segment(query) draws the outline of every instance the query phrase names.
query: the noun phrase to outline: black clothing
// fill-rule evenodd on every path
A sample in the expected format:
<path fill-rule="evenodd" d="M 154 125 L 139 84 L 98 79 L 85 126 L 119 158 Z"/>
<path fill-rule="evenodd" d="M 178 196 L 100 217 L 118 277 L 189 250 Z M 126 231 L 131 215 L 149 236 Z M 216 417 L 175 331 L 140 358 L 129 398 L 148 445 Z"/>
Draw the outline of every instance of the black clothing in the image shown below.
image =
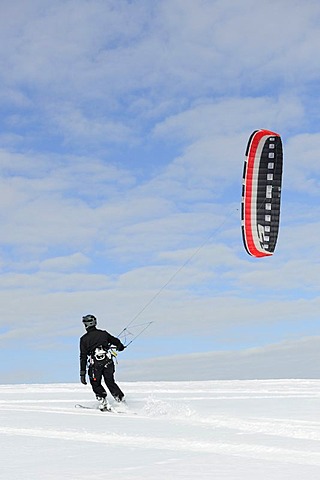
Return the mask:
<path fill-rule="evenodd" d="M 103 377 L 107 387 L 114 398 L 119 401 L 123 400 L 124 394 L 119 387 L 115 382 L 114 377 L 115 369 L 114 364 L 111 359 L 103 368 L 97 368 L 89 365 L 89 377 L 92 388 L 97 397 L 101 397 L 105 398 L 107 395 L 106 391 L 101 383 Z"/>
<path fill-rule="evenodd" d="M 124 396 L 124 394 L 115 382 L 114 377 L 115 367 L 112 359 L 107 355 L 103 361 L 97 361 L 94 356 L 94 352 L 96 348 L 102 346 L 107 352 L 111 345 L 118 347 L 117 348 L 121 351 L 125 348 L 121 341 L 104 330 L 100 330 L 95 327 L 89 327 L 86 334 L 83 335 L 80 339 L 80 373 L 81 383 L 85 379 L 87 363 L 87 359 L 90 358 L 90 363 L 88 371 L 91 386 L 97 397 L 106 397 L 107 393 L 101 383 L 103 377 L 110 392 L 114 398 L 120 401 Z"/>
<path fill-rule="evenodd" d="M 89 327 L 86 334 L 83 335 L 80 339 L 80 372 L 86 372 L 87 358 L 89 356 L 93 353 L 96 347 L 101 346 L 107 349 L 112 345 L 122 348 L 123 346 L 122 342 L 117 338 L 113 336 L 106 331 L 97 329 L 96 327 Z"/>

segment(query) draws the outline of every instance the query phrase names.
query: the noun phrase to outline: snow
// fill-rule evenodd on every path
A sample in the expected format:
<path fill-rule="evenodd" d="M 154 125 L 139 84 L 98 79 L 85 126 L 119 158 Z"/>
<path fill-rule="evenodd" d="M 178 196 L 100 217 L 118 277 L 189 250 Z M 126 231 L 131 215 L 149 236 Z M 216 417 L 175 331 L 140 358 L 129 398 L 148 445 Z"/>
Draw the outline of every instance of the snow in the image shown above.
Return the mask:
<path fill-rule="evenodd" d="M 75 404 L 96 405 L 90 386 L 78 384 L 0 385 L 0 434 L 1 478 L 8 480 L 71 480 L 96 479 L 146 480 L 197 479 L 236 480 L 293 480 L 320 477 L 320 380 L 243 380 L 237 381 L 167 382 L 140 382 L 120 383 L 126 394 L 127 406 L 115 405 L 123 414 L 111 414 L 94 409 L 75 408 Z"/>

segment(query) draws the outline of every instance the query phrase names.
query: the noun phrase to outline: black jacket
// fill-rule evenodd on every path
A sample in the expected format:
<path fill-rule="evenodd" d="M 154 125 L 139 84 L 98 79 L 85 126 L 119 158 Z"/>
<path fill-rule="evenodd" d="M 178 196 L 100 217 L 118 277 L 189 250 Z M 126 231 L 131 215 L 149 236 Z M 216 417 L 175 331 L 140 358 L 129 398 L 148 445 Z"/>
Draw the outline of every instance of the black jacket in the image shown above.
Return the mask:
<path fill-rule="evenodd" d="M 123 346 L 121 341 L 104 330 L 97 329 L 96 327 L 90 327 L 86 333 L 80 339 L 80 373 L 83 374 L 86 372 L 87 358 L 94 350 L 97 346 L 102 346 L 108 349 L 112 345 L 119 347 Z"/>

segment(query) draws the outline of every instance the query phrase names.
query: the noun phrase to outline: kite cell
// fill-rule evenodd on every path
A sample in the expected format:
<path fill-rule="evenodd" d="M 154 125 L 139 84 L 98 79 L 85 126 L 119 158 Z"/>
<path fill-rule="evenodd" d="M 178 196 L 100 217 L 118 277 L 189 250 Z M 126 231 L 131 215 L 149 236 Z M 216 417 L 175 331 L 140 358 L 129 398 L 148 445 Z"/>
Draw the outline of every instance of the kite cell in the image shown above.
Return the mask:
<path fill-rule="evenodd" d="M 242 232 L 244 245 L 248 253 L 255 257 L 271 256 L 274 252 L 278 236 L 280 213 L 280 205 L 283 159 L 282 142 L 279 134 L 268 130 L 257 130 L 252 133 L 249 139 L 245 156 L 242 193 Z"/>

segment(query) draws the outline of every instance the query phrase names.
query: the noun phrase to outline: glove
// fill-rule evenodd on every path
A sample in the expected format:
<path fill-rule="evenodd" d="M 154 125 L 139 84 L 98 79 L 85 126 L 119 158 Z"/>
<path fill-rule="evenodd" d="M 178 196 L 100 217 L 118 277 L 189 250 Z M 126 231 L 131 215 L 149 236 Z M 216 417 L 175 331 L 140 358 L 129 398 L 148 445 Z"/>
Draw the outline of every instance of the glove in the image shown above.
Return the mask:
<path fill-rule="evenodd" d="M 85 373 L 82 374 L 81 372 L 80 376 L 80 380 L 83 385 L 87 385 L 86 378 L 86 377 Z"/>
<path fill-rule="evenodd" d="M 117 346 L 117 350 L 119 351 L 123 351 L 126 347 L 121 343 Z"/>

